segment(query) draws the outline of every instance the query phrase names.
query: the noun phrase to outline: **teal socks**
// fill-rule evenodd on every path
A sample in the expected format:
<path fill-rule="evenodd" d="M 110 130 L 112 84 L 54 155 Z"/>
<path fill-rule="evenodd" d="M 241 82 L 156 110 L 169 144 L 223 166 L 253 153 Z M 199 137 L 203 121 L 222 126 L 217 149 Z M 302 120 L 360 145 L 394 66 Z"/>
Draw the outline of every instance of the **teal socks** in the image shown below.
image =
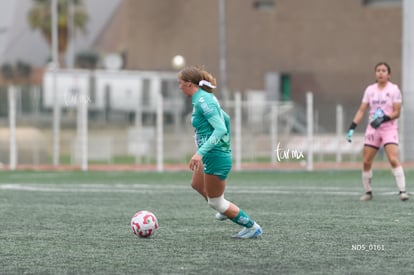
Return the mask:
<path fill-rule="evenodd" d="M 245 227 L 250 228 L 254 225 L 254 222 L 241 208 L 238 214 L 235 218 L 232 219 L 233 222 L 237 224 Z"/>

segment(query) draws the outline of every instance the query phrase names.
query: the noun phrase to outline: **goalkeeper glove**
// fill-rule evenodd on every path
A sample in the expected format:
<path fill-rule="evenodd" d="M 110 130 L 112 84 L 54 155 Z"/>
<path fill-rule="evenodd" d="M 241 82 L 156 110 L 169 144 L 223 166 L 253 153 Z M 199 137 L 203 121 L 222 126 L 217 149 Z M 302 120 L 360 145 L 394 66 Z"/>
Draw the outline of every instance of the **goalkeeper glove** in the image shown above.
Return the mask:
<path fill-rule="evenodd" d="M 371 119 L 370 125 L 375 129 L 377 129 L 381 124 L 390 120 L 390 117 L 386 115 L 385 114 L 382 109 L 378 108 L 377 108 L 373 115 Z"/>
<path fill-rule="evenodd" d="M 355 129 L 357 125 L 356 123 L 352 122 L 347 132 L 346 139 L 348 142 L 352 142 L 352 139 L 351 139 L 353 135 Z"/>

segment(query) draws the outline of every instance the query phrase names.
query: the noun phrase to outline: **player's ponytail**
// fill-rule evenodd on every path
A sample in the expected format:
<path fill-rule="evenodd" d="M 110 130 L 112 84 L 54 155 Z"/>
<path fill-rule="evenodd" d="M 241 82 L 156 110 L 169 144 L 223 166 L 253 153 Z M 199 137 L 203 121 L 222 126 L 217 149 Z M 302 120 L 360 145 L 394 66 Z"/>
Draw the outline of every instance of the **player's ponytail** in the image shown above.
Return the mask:
<path fill-rule="evenodd" d="M 203 69 L 200 69 L 201 74 L 203 79 L 199 82 L 199 86 L 204 90 L 208 92 L 213 93 L 215 90 L 217 84 L 216 83 L 216 79 L 208 72 Z"/>

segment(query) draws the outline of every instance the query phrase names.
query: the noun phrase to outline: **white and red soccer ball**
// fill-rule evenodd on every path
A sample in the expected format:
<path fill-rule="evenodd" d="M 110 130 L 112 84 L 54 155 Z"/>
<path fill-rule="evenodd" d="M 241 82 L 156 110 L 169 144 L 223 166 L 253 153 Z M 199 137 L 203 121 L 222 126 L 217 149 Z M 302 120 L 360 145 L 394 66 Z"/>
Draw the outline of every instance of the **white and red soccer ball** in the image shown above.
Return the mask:
<path fill-rule="evenodd" d="M 156 217 L 152 212 L 144 210 L 138 212 L 132 217 L 131 222 L 131 228 L 134 234 L 139 237 L 144 238 L 148 238 L 155 234 L 156 229 L 157 230 L 158 226 L 158 222 Z"/>

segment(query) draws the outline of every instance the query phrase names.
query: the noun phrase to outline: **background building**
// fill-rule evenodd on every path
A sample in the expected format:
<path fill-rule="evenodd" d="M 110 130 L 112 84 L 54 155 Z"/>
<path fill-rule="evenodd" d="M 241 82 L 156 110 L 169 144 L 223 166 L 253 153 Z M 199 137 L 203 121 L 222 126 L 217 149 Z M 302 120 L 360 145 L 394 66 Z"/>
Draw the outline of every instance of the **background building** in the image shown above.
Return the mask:
<path fill-rule="evenodd" d="M 266 75 L 274 73 L 290 76 L 290 89 L 278 98 L 290 99 L 302 106 L 305 99 L 304 93 L 311 90 L 315 95 L 315 105 L 321 130 L 334 131 L 334 121 L 335 104 L 342 104 L 345 108 L 347 115 L 346 121 L 350 121 L 360 102 L 365 87 L 374 80 L 374 65 L 380 61 L 387 61 L 392 67 L 393 81 L 400 85 L 401 77 L 401 53 L 402 49 L 401 36 L 401 1 L 325 0 L 226 0 L 225 27 L 226 31 L 227 83 L 230 91 L 266 90 Z M 171 60 L 174 55 L 181 54 L 186 58 L 188 64 L 203 64 L 220 79 L 219 62 L 219 14 L 218 1 L 188 0 L 165 1 L 161 0 L 124 0 L 105 30 L 94 43 L 103 52 L 117 52 L 124 53 L 126 57 L 125 68 L 135 70 L 160 70 L 171 69 Z"/>

